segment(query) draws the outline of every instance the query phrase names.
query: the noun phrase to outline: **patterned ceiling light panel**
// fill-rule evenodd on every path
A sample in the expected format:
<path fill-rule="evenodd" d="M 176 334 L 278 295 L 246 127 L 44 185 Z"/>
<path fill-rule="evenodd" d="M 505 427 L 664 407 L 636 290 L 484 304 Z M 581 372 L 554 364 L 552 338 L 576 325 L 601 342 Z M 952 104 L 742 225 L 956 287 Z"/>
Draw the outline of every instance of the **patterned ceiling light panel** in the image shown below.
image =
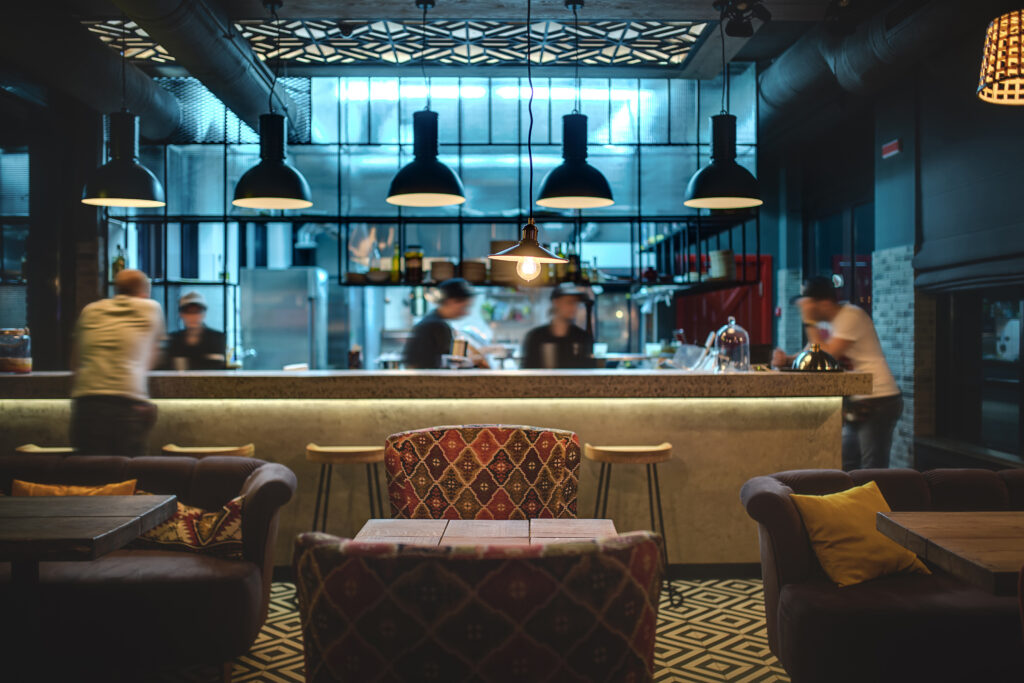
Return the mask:
<path fill-rule="evenodd" d="M 586 543 L 428 548 L 350 541 L 319 533 L 306 533 L 297 537 L 293 565 L 305 650 L 306 680 L 312 683 L 336 681 L 478 681 L 482 683 L 527 683 L 533 681 L 639 682 L 653 680 L 655 642 L 661 581 L 660 536 L 643 531 Z"/>
<path fill-rule="evenodd" d="M 455 20 L 430 22 L 424 27 L 418 22 L 405 23 L 392 21 L 342 22 L 329 19 L 306 20 L 292 19 L 277 25 L 261 20 L 242 20 L 234 25 L 262 59 L 277 58 L 276 43 L 280 31 L 281 58 L 287 63 L 310 65 L 358 65 L 403 64 L 419 60 L 422 52 L 426 62 L 438 65 L 506 65 L 520 67 L 526 57 L 526 25 L 521 22 Z M 702 22 L 616 21 L 596 21 L 579 23 L 580 64 L 587 66 L 652 66 L 679 67 L 708 25 Z M 538 65 L 570 66 L 574 64 L 576 44 L 572 25 L 549 21 L 533 23 L 531 60 Z M 124 28 L 128 30 L 129 59 L 161 63 L 174 62 L 173 58 L 133 22 L 111 20 L 82 22 L 106 42 L 119 41 Z"/>
<path fill-rule="evenodd" d="M 471 519 L 576 518 L 581 445 L 575 432 L 522 426 L 470 425 L 431 428 L 390 435 L 386 441 L 385 463 L 393 518 Z"/>

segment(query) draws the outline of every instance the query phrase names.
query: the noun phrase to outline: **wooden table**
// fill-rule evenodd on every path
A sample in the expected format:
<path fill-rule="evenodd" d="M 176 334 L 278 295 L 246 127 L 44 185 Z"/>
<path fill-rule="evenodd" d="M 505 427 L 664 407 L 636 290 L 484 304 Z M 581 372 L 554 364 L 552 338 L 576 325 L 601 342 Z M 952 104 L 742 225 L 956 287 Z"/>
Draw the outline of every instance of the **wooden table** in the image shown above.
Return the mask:
<path fill-rule="evenodd" d="M 1024 511 L 997 511 L 993 512 L 893 512 L 877 514 L 876 527 L 883 534 L 935 565 L 953 575 L 997 595 L 1016 595 L 1018 575 L 1024 563 Z"/>
<path fill-rule="evenodd" d="M 476 545 L 524 545 L 593 540 L 597 538 L 617 535 L 613 521 L 608 519 L 544 519 L 522 520 L 487 520 L 371 519 L 362 527 L 354 540 L 427 546 Z"/>
<path fill-rule="evenodd" d="M 141 496 L 0 497 L 0 561 L 12 562 L 12 581 L 24 584 L 38 583 L 40 561 L 86 561 L 95 559 L 122 547 L 142 534 L 172 517 L 176 511 L 176 495 L 147 495 Z"/>

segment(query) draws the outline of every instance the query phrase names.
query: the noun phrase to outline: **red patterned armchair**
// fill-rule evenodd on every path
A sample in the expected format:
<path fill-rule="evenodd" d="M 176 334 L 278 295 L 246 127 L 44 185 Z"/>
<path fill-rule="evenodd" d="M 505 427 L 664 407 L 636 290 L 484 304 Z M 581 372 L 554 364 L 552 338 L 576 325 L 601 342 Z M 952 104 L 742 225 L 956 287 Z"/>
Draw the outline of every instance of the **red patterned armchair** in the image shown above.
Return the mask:
<path fill-rule="evenodd" d="M 651 681 L 662 568 L 659 536 L 650 532 L 637 532 L 591 542 L 525 546 L 422 547 L 356 542 L 314 532 L 297 537 L 293 566 L 303 633 L 307 682 L 424 681 L 510 683 L 547 680 L 586 683 Z"/>
<path fill-rule="evenodd" d="M 437 427 L 394 434 L 387 438 L 385 460 L 392 511 L 395 518 L 490 519 L 576 518 L 577 500 L 581 451 L 578 438 L 574 432 L 525 426 L 483 425 Z"/>

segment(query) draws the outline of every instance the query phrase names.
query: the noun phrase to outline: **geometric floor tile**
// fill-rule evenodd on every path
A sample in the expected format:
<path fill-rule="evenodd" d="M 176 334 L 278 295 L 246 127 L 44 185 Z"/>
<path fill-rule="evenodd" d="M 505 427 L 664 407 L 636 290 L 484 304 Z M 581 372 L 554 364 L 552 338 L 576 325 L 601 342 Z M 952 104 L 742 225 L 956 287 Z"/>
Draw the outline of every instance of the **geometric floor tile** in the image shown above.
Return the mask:
<path fill-rule="evenodd" d="M 724 580 L 674 581 L 675 588 L 685 599 L 681 608 L 672 608 L 667 591 L 662 591 L 655 656 L 655 681 L 681 683 L 781 683 L 790 681 L 768 647 L 764 619 L 763 597 L 761 580 Z M 300 683 L 304 682 L 302 645 L 299 620 L 294 603 L 294 585 L 278 581 L 273 584 L 267 622 L 250 651 L 234 662 L 233 681 L 240 683 Z M 218 680 L 218 673 L 213 667 L 195 667 L 162 674 L 151 683 L 205 683 Z"/>

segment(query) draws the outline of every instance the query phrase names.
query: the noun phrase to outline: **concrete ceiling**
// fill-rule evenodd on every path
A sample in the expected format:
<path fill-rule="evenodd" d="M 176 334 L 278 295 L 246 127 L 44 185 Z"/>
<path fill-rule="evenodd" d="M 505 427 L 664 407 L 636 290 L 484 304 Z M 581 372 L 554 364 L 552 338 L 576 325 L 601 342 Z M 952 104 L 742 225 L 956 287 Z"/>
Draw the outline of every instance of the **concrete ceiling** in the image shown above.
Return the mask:
<path fill-rule="evenodd" d="M 581 18 L 591 20 L 687 21 L 717 19 L 719 14 L 712 8 L 712 0 L 618 0 L 614 2 L 590 0 L 581 11 Z M 388 19 L 412 19 L 422 16 L 414 0 L 284 0 L 284 7 L 278 12 L 283 18 Z M 429 16 L 439 19 L 523 19 L 527 0 L 438 0 Z M 766 0 L 765 5 L 770 9 L 774 21 L 821 21 L 829 0 Z M 108 0 L 66 0 L 75 13 L 84 18 L 115 18 L 121 15 Z M 266 13 L 261 0 L 214 0 L 223 6 L 232 19 L 250 19 L 266 17 Z M 533 14 L 536 19 L 564 19 L 568 13 L 563 0 L 533 0 Z"/>

